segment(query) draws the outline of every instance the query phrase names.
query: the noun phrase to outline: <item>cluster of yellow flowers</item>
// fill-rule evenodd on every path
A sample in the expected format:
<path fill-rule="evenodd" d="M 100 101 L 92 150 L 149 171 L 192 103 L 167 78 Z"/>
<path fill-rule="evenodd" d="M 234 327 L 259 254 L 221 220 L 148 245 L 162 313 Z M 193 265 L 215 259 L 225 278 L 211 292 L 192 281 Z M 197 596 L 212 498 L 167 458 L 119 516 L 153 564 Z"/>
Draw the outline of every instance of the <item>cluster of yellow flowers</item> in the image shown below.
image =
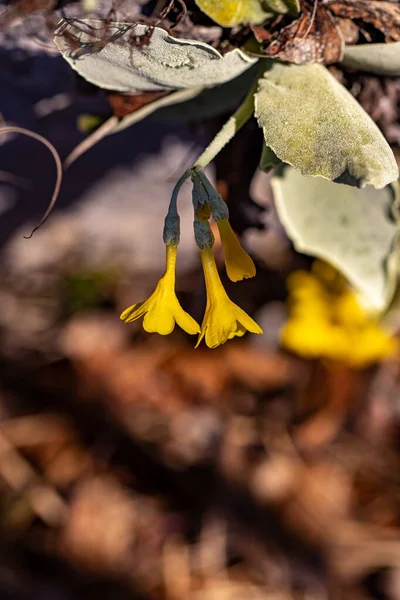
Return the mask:
<path fill-rule="evenodd" d="M 228 297 L 219 276 L 212 248 L 215 240 L 208 221 L 211 217 L 216 221 L 224 251 L 226 269 L 229 278 L 233 281 L 238 281 L 255 276 L 256 270 L 253 261 L 240 244 L 229 223 L 229 214 L 227 206 L 201 169 L 193 169 L 185 173 L 174 188 L 168 213 L 165 219 L 163 238 L 166 246 L 166 269 L 154 292 L 147 300 L 127 308 L 120 316 L 123 321 L 130 322 L 144 316 L 143 327 L 148 332 L 156 332 L 162 335 L 168 335 L 173 331 L 176 323 L 189 334 L 199 334 L 196 348 L 204 337 L 208 347 L 214 348 L 237 336 L 243 336 L 246 331 L 258 334 L 263 333 L 258 324 Z M 193 187 L 194 227 L 195 240 L 199 249 L 204 273 L 207 297 L 205 313 L 201 327 L 180 305 L 175 292 L 175 271 L 180 231 L 177 207 L 177 197 L 181 186 L 188 177 L 192 177 Z"/>
<path fill-rule="evenodd" d="M 384 330 L 375 317 L 370 314 L 359 302 L 354 292 L 349 289 L 344 280 L 333 267 L 318 261 L 314 263 L 313 272 L 297 271 L 290 275 L 287 282 L 289 290 L 289 318 L 281 333 L 281 342 L 285 347 L 306 358 L 322 358 L 344 363 L 354 368 L 362 368 L 373 364 L 394 353 L 398 348 L 397 340 Z"/>

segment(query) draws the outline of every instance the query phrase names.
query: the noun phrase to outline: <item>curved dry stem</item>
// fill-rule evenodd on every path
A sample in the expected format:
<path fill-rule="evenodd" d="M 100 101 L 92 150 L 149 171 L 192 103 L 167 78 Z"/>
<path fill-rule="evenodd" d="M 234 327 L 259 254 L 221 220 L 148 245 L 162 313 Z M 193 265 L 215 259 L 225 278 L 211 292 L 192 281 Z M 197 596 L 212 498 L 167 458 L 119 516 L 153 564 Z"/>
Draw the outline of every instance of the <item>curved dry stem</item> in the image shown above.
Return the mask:
<path fill-rule="evenodd" d="M 55 161 L 57 170 L 56 181 L 51 199 L 47 208 L 40 222 L 32 231 L 29 236 L 22 236 L 27 239 L 30 239 L 33 235 L 46 221 L 54 207 L 56 201 L 58 197 L 62 181 L 62 163 L 59 155 L 54 145 L 41 135 L 24 128 L 16 126 L 0 126 L 0 135 L 3 133 L 19 133 L 35 139 L 45 145 L 51 153 Z"/>
<path fill-rule="evenodd" d="M 119 121 L 118 117 L 112 116 L 75 147 L 67 157 L 64 162 L 64 170 L 67 170 L 77 159 L 110 133 L 115 128 Z"/>
<path fill-rule="evenodd" d="M 26 180 L 15 175 L 11 173 L 3 171 L 0 171 L 0 182 L 8 183 L 20 188 L 26 190 L 30 189 L 30 184 Z"/>

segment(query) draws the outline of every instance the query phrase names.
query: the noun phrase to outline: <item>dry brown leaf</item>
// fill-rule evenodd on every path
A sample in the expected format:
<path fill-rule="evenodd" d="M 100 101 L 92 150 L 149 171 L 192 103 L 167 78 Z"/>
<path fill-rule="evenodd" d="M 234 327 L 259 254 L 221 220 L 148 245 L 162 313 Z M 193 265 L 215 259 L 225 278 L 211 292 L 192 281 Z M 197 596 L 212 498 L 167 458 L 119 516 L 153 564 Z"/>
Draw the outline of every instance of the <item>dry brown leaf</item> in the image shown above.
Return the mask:
<path fill-rule="evenodd" d="M 293 493 L 303 475 L 302 474 L 303 466 L 301 462 L 291 457 L 277 453 L 256 467 L 250 477 L 250 488 L 257 501 L 261 504 L 271 504 L 278 505 L 286 501 Z"/>
<path fill-rule="evenodd" d="M 359 38 L 359 28 L 355 22 L 351 19 L 347 18 L 337 18 L 336 25 L 339 30 L 343 40 L 347 44 L 353 44 L 353 45 L 357 43 Z"/>
<path fill-rule="evenodd" d="M 78 444 L 74 443 L 63 450 L 46 466 L 45 471 L 46 479 L 54 485 L 60 488 L 66 489 L 71 484 L 79 478 L 93 466 L 93 459 L 91 454 Z"/>
<path fill-rule="evenodd" d="M 307 397 L 310 392 L 317 393 L 323 402 L 323 406 L 308 419 L 296 427 L 293 433 L 296 444 L 304 450 L 312 451 L 331 442 L 340 432 L 349 415 L 350 411 L 355 409 L 357 403 L 363 396 L 368 379 L 366 372 L 358 371 L 333 365 L 326 368 L 320 365 L 320 373 L 313 372 L 303 399 L 303 404 L 307 403 Z"/>
<path fill-rule="evenodd" d="M 12 444 L 17 447 L 26 447 L 56 443 L 63 444 L 73 441 L 75 435 L 71 430 L 67 422 L 58 415 L 49 413 L 47 414 L 31 415 L 5 419 L 0 422 L 0 431 L 5 434 Z"/>
<path fill-rule="evenodd" d="M 343 524 L 349 509 L 350 489 L 350 479 L 345 472 L 330 461 L 323 460 L 304 467 L 300 470 L 301 475 L 296 481 L 296 489 L 288 500 L 282 507 L 284 520 L 311 542 L 325 546 L 329 545 L 330 539 L 335 530 Z"/>
<path fill-rule="evenodd" d="M 204 402 L 213 403 L 224 404 L 226 397 L 226 392 L 230 389 L 231 379 L 231 373 L 225 359 L 226 353 L 224 348 L 215 349 L 211 352 L 201 348 L 195 350 L 190 348 L 185 347 L 178 353 L 170 357 L 163 365 L 163 369 L 175 379 L 183 391 L 186 397 L 195 398 Z"/>
<path fill-rule="evenodd" d="M 113 111 L 113 114 L 119 118 L 123 118 L 127 115 L 131 114 L 150 103 L 169 94 L 169 91 L 146 92 L 142 92 L 134 94 L 125 94 L 117 92 L 112 92 L 106 91 L 107 99 Z"/>
<path fill-rule="evenodd" d="M 136 522 L 136 513 L 133 498 L 117 481 L 110 477 L 98 477 L 85 480 L 76 490 L 72 502 L 69 517 L 66 523 L 63 535 L 63 548 L 66 555 L 75 562 L 92 571 L 110 573 L 119 573 L 127 568 L 130 552 L 135 536 L 134 526 Z"/>
<path fill-rule="evenodd" d="M 49 11 L 53 9 L 56 3 L 52 0 L 18 0 L 13 2 L 9 2 L 6 10 L 3 14 L 0 23 L 0 27 L 4 32 L 8 26 L 18 19 L 29 17 L 32 14 L 41 11 Z"/>
<path fill-rule="evenodd" d="M 314 14 L 311 8 L 305 7 L 301 17 L 282 29 L 272 41 L 265 47 L 264 52 L 267 56 L 297 64 L 304 64 L 310 62 L 317 62 L 327 64 L 339 62 L 343 53 L 343 40 L 331 14 L 325 7 L 319 6 Z"/>
<path fill-rule="evenodd" d="M 253 348 L 244 344 L 231 344 L 226 347 L 225 360 L 230 370 L 232 378 L 253 391 L 262 391 L 280 388 L 291 383 L 299 376 L 298 363 L 287 356 L 264 348 Z"/>
<path fill-rule="evenodd" d="M 372 25 L 378 30 L 384 34 L 386 42 L 400 41 L 400 5 L 389 1 L 379 0 L 349 0 L 329 1 L 325 4 L 333 14 L 339 17 L 360 20 Z"/>

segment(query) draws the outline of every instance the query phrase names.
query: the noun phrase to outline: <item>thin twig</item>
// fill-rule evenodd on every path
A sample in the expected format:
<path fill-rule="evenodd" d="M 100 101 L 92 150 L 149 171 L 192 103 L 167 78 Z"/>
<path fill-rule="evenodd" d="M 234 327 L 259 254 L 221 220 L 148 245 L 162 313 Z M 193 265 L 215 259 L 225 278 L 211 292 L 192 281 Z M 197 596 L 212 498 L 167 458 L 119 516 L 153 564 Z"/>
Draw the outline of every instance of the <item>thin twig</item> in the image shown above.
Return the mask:
<path fill-rule="evenodd" d="M 27 190 L 31 187 L 29 183 L 24 179 L 17 176 L 11 173 L 3 171 L 0 171 L 0 182 L 3 183 L 7 183 L 12 184 L 19 188 Z"/>
<path fill-rule="evenodd" d="M 301 39 L 304 40 L 309 34 L 311 30 L 314 23 L 317 9 L 318 5 L 318 0 L 314 0 L 313 11 L 312 9 L 311 19 L 310 23 L 304 35 Z"/>
<path fill-rule="evenodd" d="M 56 201 L 58 197 L 62 181 L 62 163 L 59 155 L 53 144 L 41 135 L 24 128 L 16 126 L 5 126 L 0 128 L 0 134 L 5 133 L 20 133 L 39 141 L 47 147 L 55 160 L 57 172 L 56 181 L 51 199 L 47 208 L 40 222 L 32 231 L 29 236 L 22 236 L 26 239 L 30 239 L 33 235 L 46 221 L 54 207 Z"/>

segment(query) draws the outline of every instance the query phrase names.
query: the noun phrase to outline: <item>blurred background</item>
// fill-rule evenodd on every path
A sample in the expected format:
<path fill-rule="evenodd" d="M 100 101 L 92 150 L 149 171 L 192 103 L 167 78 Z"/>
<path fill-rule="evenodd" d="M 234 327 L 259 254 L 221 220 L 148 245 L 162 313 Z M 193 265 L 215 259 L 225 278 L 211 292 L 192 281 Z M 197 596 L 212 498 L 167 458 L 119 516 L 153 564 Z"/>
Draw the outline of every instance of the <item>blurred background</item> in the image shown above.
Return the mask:
<path fill-rule="evenodd" d="M 233 340 L 218 349 L 194 348 L 194 339 L 177 330 L 167 338 L 145 334 L 139 321 L 128 325 L 119 322 L 120 311 L 151 293 L 164 269 L 163 221 L 173 185 L 221 127 L 228 112 L 207 119 L 183 104 L 176 110 L 161 110 L 123 132 L 104 139 L 75 161 L 65 174 L 60 196 L 50 220 L 30 239 L 25 239 L 44 211 L 54 185 L 55 168 L 48 150 L 34 140 L 10 133 L 0 139 L 0 600 L 181 600 L 400 599 L 400 373 L 397 355 L 357 368 L 320 359 L 305 359 L 283 349 L 279 334 L 288 317 L 286 278 L 297 269 L 309 270 L 312 260 L 295 252 L 277 218 L 267 175 L 256 171 L 263 139 L 255 123 L 251 121 L 217 159 L 208 172 L 231 207 L 231 224 L 257 263 L 257 278 L 234 285 L 220 272 L 230 297 L 257 319 L 265 334 Z M 110 98 L 75 74 L 54 48 L 46 15 L 35 14 L 0 28 L 0 116 L 3 122 L 35 130 L 53 143 L 63 159 L 87 136 L 87 114 L 99 123 L 112 114 Z M 183 306 L 201 323 L 205 302 L 203 277 L 192 234 L 191 187 L 186 183 L 181 194 L 182 239 L 178 264 L 177 290 Z M 359 92 L 396 149 L 400 137 L 398 80 L 363 76 Z M 217 245 L 217 259 L 223 268 L 222 252 Z"/>

